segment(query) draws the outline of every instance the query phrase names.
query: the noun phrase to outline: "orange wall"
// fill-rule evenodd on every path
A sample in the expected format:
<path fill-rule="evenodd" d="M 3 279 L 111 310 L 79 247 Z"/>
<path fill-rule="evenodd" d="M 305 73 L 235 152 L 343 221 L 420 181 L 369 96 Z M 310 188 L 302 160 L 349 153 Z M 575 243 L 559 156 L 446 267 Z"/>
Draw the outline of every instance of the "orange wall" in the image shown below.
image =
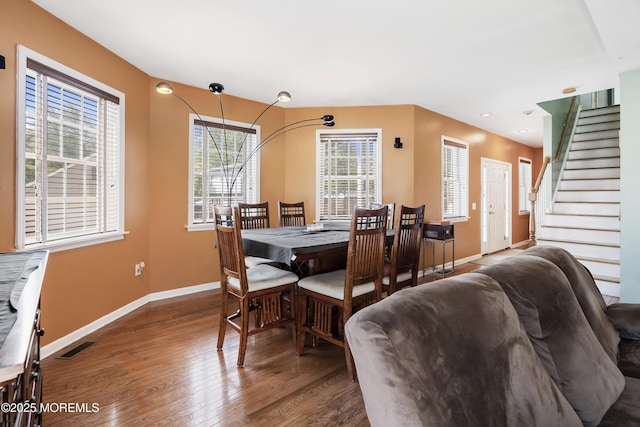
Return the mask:
<path fill-rule="evenodd" d="M 133 276 L 134 263 L 148 259 L 149 231 L 149 187 L 150 179 L 148 158 L 149 142 L 149 101 L 148 76 L 44 11 L 29 0 L 3 1 L 2 10 L 3 19 L 0 28 L 0 53 L 6 57 L 7 70 L 0 70 L 0 180 L 0 250 L 14 250 L 15 218 L 16 134 L 16 45 L 21 44 L 125 93 L 126 111 L 125 229 L 129 232 L 123 240 L 51 254 L 42 291 L 42 323 L 48 333 L 42 338 L 45 344 L 63 336 L 149 293 L 149 275 Z"/>
<path fill-rule="evenodd" d="M 464 141 L 469 143 L 469 221 L 454 223 L 456 240 L 456 260 L 480 254 L 481 250 L 480 233 L 481 220 L 480 215 L 481 185 L 480 174 L 482 157 L 512 163 L 512 183 L 513 195 L 512 200 L 517 201 L 518 177 L 518 156 L 535 159 L 535 150 L 531 147 L 517 143 L 483 130 L 416 106 L 415 108 L 416 123 L 415 128 L 416 141 L 414 154 L 415 184 L 414 198 L 416 202 L 427 204 L 425 217 L 429 220 L 441 220 L 441 189 L 440 185 L 441 167 L 441 139 L 442 135 Z M 529 216 L 519 215 L 517 203 L 512 203 L 512 243 L 516 244 L 528 240 L 528 226 Z M 475 203 L 478 207 L 476 211 L 471 210 L 471 203 Z"/>
<path fill-rule="evenodd" d="M 336 125 L 333 129 L 348 129 L 381 128 L 383 141 L 382 152 L 383 173 L 382 188 L 382 202 L 387 203 L 393 202 L 409 204 L 413 203 L 414 170 L 413 159 L 413 106 L 381 106 L 377 107 L 334 107 L 286 109 L 286 122 L 290 123 L 300 120 L 331 114 L 335 116 Z M 304 201 L 308 221 L 316 220 L 315 212 L 316 208 L 316 133 L 318 128 L 308 127 L 286 133 L 285 166 L 286 175 L 285 192 L 286 201 Z M 404 149 L 393 149 L 394 137 L 401 137 L 404 144 Z"/>
<path fill-rule="evenodd" d="M 0 250 L 14 250 L 15 227 L 16 45 L 21 44 L 123 92 L 126 100 L 125 228 L 128 232 L 124 240 L 51 254 L 42 294 L 43 322 L 47 330 L 45 344 L 62 337 L 149 293 L 219 281 L 217 252 L 213 249 L 214 231 L 188 232 L 188 109 L 175 97 L 156 94 L 155 86 L 159 79 L 147 75 L 41 9 L 29 0 L 13 0 L 2 5 L 3 23 L 0 27 L 0 53 L 6 57 L 7 69 L 0 72 L 0 199 Z M 310 108 L 272 108 L 260 121 L 262 137 L 293 121 L 330 114 L 336 117 L 336 129 L 382 128 L 383 202 L 412 205 L 426 203 L 426 219 L 438 219 L 440 210 L 440 136 L 445 135 L 470 142 L 471 202 L 479 203 L 480 156 L 511 162 L 514 166 L 514 188 L 517 188 L 517 157 L 532 157 L 536 176 L 542 149 L 535 150 L 416 106 L 394 106 Z M 271 202 L 271 217 L 277 219 L 277 200 L 306 201 L 309 221 L 315 220 L 315 177 L 316 127 L 293 131 L 269 143 L 261 152 L 261 199 Z M 471 221 L 456 224 L 456 259 L 479 254 L 479 211 L 471 211 Z M 219 117 L 217 98 L 207 90 L 173 83 L 176 91 L 204 115 Z M 265 104 L 223 95 L 225 119 L 249 123 L 265 108 Z M 514 244 L 526 240 L 528 217 L 519 217 L 514 210 Z M 133 266 L 143 260 L 147 267 L 141 277 L 133 277 Z M 405 148 L 393 149 L 394 137 L 401 137 Z"/>
<path fill-rule="evenodd" d="M 214 231 L 187 231 L 188 218 L 189 134 L 189 109 L 175 97 L 157 94 L 154 88 L 159 79 L 150 79 L 149 85 L 151 112 L 150 125 L 151 143 L 149 172 L 151 185 L 150 212 L 149 222 L 150 228 L 150 291 L 155 292 L 211 282 L 219 280 L 218 254 L 214 249 Z M 284 138 L 278 138 L 265 146 L 260 152 L 260 199 L 270 201 L 270 214 L 275 220 L 273 225 L 277 225 L 277 201 L 284 198 L 284 158 L 281 154 L 284 149 Z M 196 111 L 203 116 L 220 117 L 218 98 L 207 90 L 172 83 L 175 92 L 188 101 Z M 251 124 L 266 105 L 222 94 L 225 119 Z M 284 124 L 284 110 L 274 105 L 259 121 L 261 137 L 267 136 Z"/>
<path fill-rule="evenodd" d="M 382 155 L 382 202 L 416 206 L 424 203 L 426 207 L 425 218 L 429 220 L 440 220 L 441 204 L 441 135 L 469 142 L 469 165 L 470 203 L 480 204 L 480 162 L 483 157 L 512 163 L 512 188 L 517 202 L 518 176 L 518 156 L 534 159 L 534 176 L 537 172 L 536 156 L 541 156 L 542 150 L 523 145 L 480 129 L 416 106 L 400 105 L 398 106 L 305 108 L 291 110 L 287 109 L 286 118 L 288 123 L 307 118 L 331 114 L 335 116 L 336 125 L 333 129 L 381 128 L 383 144 Z M 286 169 L 285 196 L 287 201 L 304 201 L 308 211 L 307 220 L 315 220 L 316 140 L 316 128 L 305 128 L 286 134 Z M 470 211 L 470 221 L 455 223 L 456 245 L 456 259 L 480 254 L 480 210 Z M 528 215 L 518 215 L 518 204 L 513 204 L 512 214 L 513 228 L 512 243 L 517 244 L 528 239 Z M 403 148 L 396 150 L 393 146 L 396 137 L 401 137 Z"/>

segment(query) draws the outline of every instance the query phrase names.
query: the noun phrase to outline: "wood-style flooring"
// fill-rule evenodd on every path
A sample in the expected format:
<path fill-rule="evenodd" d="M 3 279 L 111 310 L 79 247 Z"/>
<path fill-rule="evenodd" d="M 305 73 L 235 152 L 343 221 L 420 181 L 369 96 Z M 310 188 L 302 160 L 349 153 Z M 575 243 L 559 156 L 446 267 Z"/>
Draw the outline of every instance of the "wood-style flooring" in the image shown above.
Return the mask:
<path fill-rule="evenodd" d="M 348 378 L 342 348 L 323 342 L 314 348 L 307 348 L 303 357 L 296 356 L 290 327 L 276 329 L 249 337 L 245 366 L 240 368 L 235 367 L 240 336 L 228 327 L 223 351 L 216 350 L 219 313 L 219 291 L 211 291 L 150 303 L 87 336 L 70 348 L 87 341 L 96 343 L 69 359 L 56 358 L 68 349 L 43 360 L 44 403 L 78 403 L 79 412 L 64 411 L 43 413 L 43 426 L 267 426 L 369 426 L 359 386 Z M 469 263 L 456 266 L 456 275 L 473 270 L 480 266 Z M 424 282 L 436 280 L 440 276 L 432 275 L 420 280 Z M 99 410 L 92 412 L 82 410 L 93 408 L 94 402 Z"/>

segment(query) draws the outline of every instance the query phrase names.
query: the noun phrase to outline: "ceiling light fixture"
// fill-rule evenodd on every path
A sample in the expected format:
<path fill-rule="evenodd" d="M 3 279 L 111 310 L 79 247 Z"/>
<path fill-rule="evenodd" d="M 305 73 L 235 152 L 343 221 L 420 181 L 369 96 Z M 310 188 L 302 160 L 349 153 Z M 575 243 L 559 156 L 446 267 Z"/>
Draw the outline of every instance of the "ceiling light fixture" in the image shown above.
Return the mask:
<path fill-rule="evenodd" d="M 526 110 L 522 112 L 524 113 L 522 114 L 527 115 L 531 115 L 533 112 L 533 110 Z"/>
<path fill-rule="evenodd" d="M 530 131 L 527 129 L 521 129 L 516 132 L 521 133 L 526 133 Z"/>
<path fill-rule="evenodd" d="M 220 160 L 225 182 L 226 191 L 224 191 L 228 205 L 231 205 L 235 184 L 250 160 L 267 143 L 289 131 L 311 126 L 320 126 L 333 127 L 335 124 L 333 115 L 327 114 L 321 117 L 301 120 L 282 126 L 257 143 L 255 147 L 248 152 L 238 168 L 237 163 L 241 160 L 243 149 L 249 133 L 245 131 L 245 136 L 237 150 L 236 155 L 230 159 L 222 154 L 229 152 L 226 146 L 226 125 L 221 95 L 224 91 L 224 86 L 219 83 L 210 83 L 209 91 L 218 96 L 222 121 L 223 141 L 218 143 L 209 129 L 205 126 Z M 196 115 L 200 121 L 205 122 L 200 115 L 186 100 L 175 93 L 170 82 L 159 82 L 156 86 L 156 90 L 159 94 L 166 95 L 170 94 L 176 97 Z M 254 120 L 249 129 L 253 129 L 262 115 L 274 105 L 279 102 L 288 102 L 292 99 L 289 92 L 281 91 L 274 102 L 267 106 Z"/>
<path fill-rule="evenodd" d="M 568 88 L 564 88 L 562 91 L 563 94 L 570 94 L 576 92 L 576 88 L 574 87 L 566 87 Z"/>
<path fill-rule="evenodd" d="M 484 117 L 488 117 L 492 115 L 492 113 L 488 112 L 483 112 L 485 113 L 481 113 L 480 116 Z"/>

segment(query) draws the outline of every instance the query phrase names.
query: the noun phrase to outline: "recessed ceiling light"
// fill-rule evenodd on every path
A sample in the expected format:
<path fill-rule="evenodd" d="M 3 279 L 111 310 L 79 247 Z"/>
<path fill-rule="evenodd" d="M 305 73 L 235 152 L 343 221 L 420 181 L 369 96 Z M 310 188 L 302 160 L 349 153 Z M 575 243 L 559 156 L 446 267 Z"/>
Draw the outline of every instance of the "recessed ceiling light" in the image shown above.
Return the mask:
<path fill-rule="evenodd" d="M 562 91 L 563 94 L 568 94 L 573 93 L 577 90 L 576 89 L 575 87 L 566 87 L 568 88 L 564 88 Z"/>
<path fill-rule="evenodd" d="M 521 129 L 516 132 L 520 133 L 526 133 L 530 130 L 526 129 Z"/>
<path fill-rule="evenodd" d="M 524 113 L 522 114 L 527 115 L 531 115 L 533 112 L 533 110 L 526 110 L 522 112 Z"/>
<path fill-rule="evenodd" d="M 488 117 L 492 115 L 493 114 L 489 112 L 486 112 L 479 114 L 483 117 Z"/>

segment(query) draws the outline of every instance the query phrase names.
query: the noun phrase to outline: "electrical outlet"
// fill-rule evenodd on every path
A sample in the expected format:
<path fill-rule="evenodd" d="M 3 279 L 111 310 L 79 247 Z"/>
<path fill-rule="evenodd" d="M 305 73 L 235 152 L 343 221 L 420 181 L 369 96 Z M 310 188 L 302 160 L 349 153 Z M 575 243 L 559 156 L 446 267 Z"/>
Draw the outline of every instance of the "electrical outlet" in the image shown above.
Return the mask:
<path fill-rule="evenodd" d="M 135 276 L 137 276 L 141 275 L 142 271 L 142 267 L 141 264 L 137 264 L 136 263 L 134 272 Z"/>

